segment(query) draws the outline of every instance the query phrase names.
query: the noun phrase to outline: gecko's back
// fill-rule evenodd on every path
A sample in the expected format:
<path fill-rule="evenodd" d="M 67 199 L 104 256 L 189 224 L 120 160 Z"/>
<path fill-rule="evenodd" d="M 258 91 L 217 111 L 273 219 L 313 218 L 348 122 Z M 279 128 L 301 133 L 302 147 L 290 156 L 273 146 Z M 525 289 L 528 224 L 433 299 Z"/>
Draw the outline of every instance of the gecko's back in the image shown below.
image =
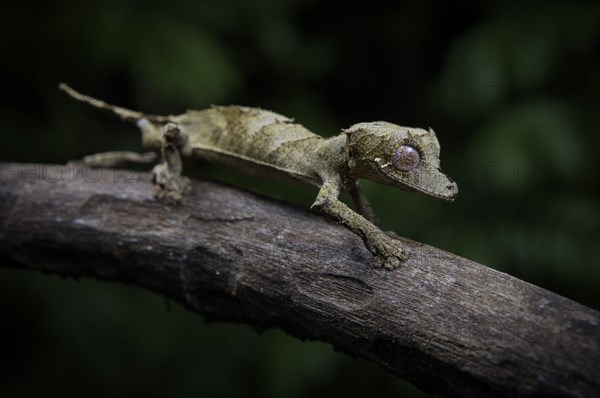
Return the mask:
<path fill-rule="evenodd" d="M 287 117 L 270 111 L 254 108 L 235 106 L 214 106 L 208 109 L 200 111 L 189 111 L 185 114 L 173 118 L 187 139 L 192 155 L 215 163 L 227 165 L 251 174 L 272 176 L 299 181 L 313 185 L 318 185 L 318 177 L 314 171 L 313 155 L 323 139 Z"/>
<path fill-rule="evenodd" d="M 319 186 L 321 181 L 317 174 L 318 152 L 323 139 L 287 117 L 263 109 L 237 106 L 214 106 L 208 109 L 197 111 L 192 110 L 177 116 L 149 115 L 112 105 L 100 100 L 79 93 L 61 82 L 59 88 L 75 99 L 112 113 L 124 120 L 136 122 L 142 130 L 144 146 L 149 149 L 160 150 L 163 140 L 161 129 L 168 123 L 175 123 L 185 143 L 181 153 L 203 159 L 218 164 L 224 164 L 250 174 L 281 178 Z"/>

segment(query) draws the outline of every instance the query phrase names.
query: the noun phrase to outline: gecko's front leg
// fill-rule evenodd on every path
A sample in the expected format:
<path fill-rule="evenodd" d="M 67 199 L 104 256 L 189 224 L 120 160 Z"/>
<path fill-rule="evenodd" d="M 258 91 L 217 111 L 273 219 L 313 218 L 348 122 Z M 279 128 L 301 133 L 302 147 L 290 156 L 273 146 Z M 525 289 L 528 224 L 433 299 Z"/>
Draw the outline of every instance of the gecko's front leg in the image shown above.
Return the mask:
<path fill-rule="evenodd" d="M 407 252 L 401 247 L 400 242 L 389 237 L 371 222 L 352 210 L 337 198 L 341 189 L 341 184 L 338 178 L 331 178 L 325 180 L 312 207 L 316 208 L 344 225 L 362 238 L 370 252 L 374 255 L 371 264 L 376 267 L 384 267 L 390 269 L 397 268 L 407 257 Z"/>
<path fill-rule="evenodd" d="M 157 165 L 153 168 L 153 182 L 158 185 L 158 189 L 155 195 L 161 198 L 165 197 L 170 199 L 179 200 L 189 186 L 189 179 L 181 175 L 182 165 L 180 150 L 182 146 L 180 131 L 178 126 L 173 123 L 168 123 L 163 127 L 162 134 L 162 149 L 161 147 L 162 162 Z"/>

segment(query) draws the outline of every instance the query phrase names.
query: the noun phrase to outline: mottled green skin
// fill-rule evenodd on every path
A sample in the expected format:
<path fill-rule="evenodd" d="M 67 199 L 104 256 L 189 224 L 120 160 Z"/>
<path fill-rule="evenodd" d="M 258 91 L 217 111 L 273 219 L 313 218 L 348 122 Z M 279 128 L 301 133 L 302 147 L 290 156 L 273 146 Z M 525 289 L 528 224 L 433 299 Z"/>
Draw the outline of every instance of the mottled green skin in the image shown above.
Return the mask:
<path fill-rule="evenodd" d="M 324 139 L 286 117 L 266 110 L 235 106 L 222 107 L 220 106 L 200 111 L 191 111 L 175 118 L 186 143 L 182 149 L 182 153 L 239 169 L 251 174 L 280 178 L 308 184 L 320 187 L 318 172 L 321 166 L 314 162 Z"/>
<path fill-rule="evenodd" d="M 401 243 L 380 230 L 376 218 L 356 180 L 363 178 L 449 201 L 453 200 L 458 191 L 456 184 L 440 171 L 439 144 L 434 131 L 404 127 L 385 122 L 358 123 L 336 136 L 326 139 L 311 132 L 291 119 L 267 110 L 237 106 L 215 106 L 205 110 L 188 112 L 178 116 L 153 116 L 117 107 L 78 93 L 65 85 L 60 85 L 62 89 L 75 98 L 96 107 L 110 111 L 125 120 L 137 122 L 141 130 L 144 148 L 160 151 L 162 162 L 153 169 L 156 182 L 164 192 L 178 196 L 186 190 L 187 179 L 181 176 L 181 155 L 196 157 L 218 164 L 236 168 L 247 173 L 304 183 L 320 188 L 313 206 L 346 226 L 361 237 L 374 256 L 372 264 L 379 267 L 396 268 L 409 255 Z M 393 155 L 401 145 L 409 145 L 418 151 L 421 160 L 411 171 L 399 171 L 392 163 Z M 121 161 L 147 162 L 149 157 L 127 152 L 111 152 L 85 158 L 97 164 L 113 166 Z M 356 206 L 357 213 L 337 198 L 342 190 L 349 192 Z"/>

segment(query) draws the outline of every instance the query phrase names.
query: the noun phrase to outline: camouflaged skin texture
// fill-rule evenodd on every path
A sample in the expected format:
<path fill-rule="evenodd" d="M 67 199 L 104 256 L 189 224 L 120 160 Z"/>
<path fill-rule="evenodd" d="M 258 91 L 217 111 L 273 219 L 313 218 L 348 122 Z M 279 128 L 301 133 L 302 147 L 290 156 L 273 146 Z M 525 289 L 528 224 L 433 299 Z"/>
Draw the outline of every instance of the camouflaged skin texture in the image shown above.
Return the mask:
<path fill-rule="evenodd" d="M 216 164 L 232 167 L 245 173 L 303 183 L 320 188 L 313 206 L 347 227 L 360 236 L 374 256 L 371 264 L 377 267 L 396 268 L 409 256 L 408 252 L 399 241 L 379 229 L 377 220 L 358 184 L 357 179 L 367 179 L 451 202 L 458 193 L 457 185 L 440 170 L 440 146 L 434 131 L 405 127 L 386 122 L 357 123 L 338 135 L 327 139 L 313 133 L 292 119 L 267 110 L 238 106 L 214 106 L 208 109 L 167 116 L 149 115 L 114 106 L 79 93 L 62 83 L 59 88 L 74 98 L 117 115 L 124 120 L 135 122 L 141 130 L 143 146 L 160 153 L 161 162 L 153 169 L 155 181 L 160 187 L 158 196 L 170 196 L 177 199 L 185 192 L 189 180 L 181 175 L 181 155 L 196 157 Z M 151 156 L 117 151 L 86 157 L 101 165 L 113 166 L 123 161 L 150 162 Z M 342 190 L 349 191 L 358 213 L 337 199 Z"/>

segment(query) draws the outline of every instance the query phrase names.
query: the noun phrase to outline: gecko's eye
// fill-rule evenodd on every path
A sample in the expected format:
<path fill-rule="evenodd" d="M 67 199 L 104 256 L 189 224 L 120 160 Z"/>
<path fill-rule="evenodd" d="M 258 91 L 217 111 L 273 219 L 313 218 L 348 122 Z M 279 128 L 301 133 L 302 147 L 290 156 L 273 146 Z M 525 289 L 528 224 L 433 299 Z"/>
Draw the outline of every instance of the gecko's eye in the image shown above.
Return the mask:
<path fill-rule="evenodd" d="M 401 145 L 396 151 L 392 159 L 392 164 L 397 170 L 406 172 L 412 170 L 417 167 L 420 162 L 420 155 L 417 149 L 412 146 L 408 145 Z"/>

